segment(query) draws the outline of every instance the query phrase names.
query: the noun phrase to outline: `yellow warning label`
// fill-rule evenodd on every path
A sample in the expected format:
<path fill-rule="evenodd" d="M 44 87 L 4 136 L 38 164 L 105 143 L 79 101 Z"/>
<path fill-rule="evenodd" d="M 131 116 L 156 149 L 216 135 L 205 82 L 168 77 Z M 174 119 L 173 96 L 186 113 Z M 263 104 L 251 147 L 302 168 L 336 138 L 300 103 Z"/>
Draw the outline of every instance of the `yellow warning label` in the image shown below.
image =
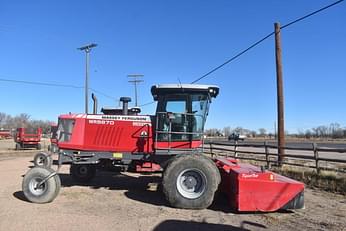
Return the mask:
<path fill-rule="evenodd" d="M 120 159 L 122 159 L 123 155 L 122 153 L 113 153 L 113 158 Z"/>

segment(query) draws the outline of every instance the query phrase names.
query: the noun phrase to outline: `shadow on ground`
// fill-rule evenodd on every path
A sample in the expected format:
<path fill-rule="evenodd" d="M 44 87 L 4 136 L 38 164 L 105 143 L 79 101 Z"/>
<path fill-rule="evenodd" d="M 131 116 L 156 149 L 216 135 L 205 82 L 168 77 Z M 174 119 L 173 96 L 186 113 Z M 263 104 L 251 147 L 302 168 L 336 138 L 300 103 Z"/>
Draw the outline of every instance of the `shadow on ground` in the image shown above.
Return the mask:
<path fill-rule="evenodd" d="M 118 172 L 114 172 L 98 171 L 96 176 L 90 182 L 79 182 L 73 179 L 69 174 L 61 173 L 59 174 L 62 187 L 83 186 L 95 189 L 105 188 L 109 190 L 126 190 L 125 196 L 133 200 L 153 205 L 162 206 L 170 206 L 164 197 L 164 195 L 161 189 L 161 174 L 156 173 L 154 174 L 125 174 Z M 226 196 L 222 194 L 218 194 L 213 204 L 208 208 L 215 211 L 220 211 L 228 213 L 233 213 L 237 212 L 230 208 Z M 23 201 L 27 201 L 22 191 L 18 191 L 12 194 L 16 198 Z"/>
<path fill-rule="evenodd" d="M 256 223 L 254 222 L 244 221 L 242 222 L 240 227 L 232 226 L 234 225 L 218 224 L 207 223 L 191 221 L 171 220 L 167 220 L 162 222 L 155 227 L 154 227 L 153 231 L 177 231 L 175 230 L 184 231 L 196 230 L 201 231 L 207 231 L 211 230 L 216 231 L 242 231 L 253 230 L 266 229 L 267 227 L 261 224 Z"/>
<path fill-rule="evenodd" d="M 91 188 L 96 190 L 102 188 L 110 190 L 125 190 L 124 195 L 130 199 L 151 205 L 171 207 L 166 200 L 161 188 L 161 173 L 149 174 L 142 174 L 134 173 L 124 174 L 120 172 L 98 171 L 96 176 L 91 181 L 82 183 L 75 180 L 68 174 L 62 173 L 59 174 L 62 187 L 83 186 Z M 246 213 L 240 213 L 231 208 L 229 204 L 230 204 L 226 196 L 226 195 L 218 192 L 213 203 L 208 209 L 228 213 L 248 214 Z M 13 196 L 20 200 L 27 201 L 22 191 L 18 191 L 13 194 Z"/>
<path fill-rule="evenodd" d="M 134 174 L 134 176 L 124 174 L 116 172 L 108 172 L 98 171 L 97 176 L 90 181 L 86 183 L 77 182 L 68 174 L 59 174 L 61 181 L 62 187 L 80 186 L 84 186 L 89 187 L 93 189 L 105 188 L 109 190 L 126 190 L 125 195 L 129 198 L 133 200 L 140 201 L 144 203 L 161 206 L 169 206 L 164 197 L 160 189 L 161 178 L 160 174 L 150 175 L 144 175 Z"/>
<path fill-rule="evenodd" d="M 62 187 L 83 186 L 94 189 L 105 188 L 109 190 L 125 190 L 124 195 L 130 199 L 153 205 L 162 206 L 170 206 L 164 197 L 164 195 L 161 189 L 161 173 L 149 174 L 144 174 L 132 173 L 126 174 L 115 172 L 98 171 L 96 176 L 90 182 L 79 182 L 73 179 L 69 174 L 61 173 L 59 174 Z M 222 194 L 217 196 L 215 201 L 209 209 L 219 211 L 230 213 L 234 213 L 236 211 L 231 210 L 228 205 L 227 198 Z M 16 198 L 20 200 L 27 201 L 22 191 L 18 191 L 12 194 Z"/>
<path fill-rule="evenodd" d="M 26 198 L 23 192 L 24 191 L 17 191 L 13 193 L 13 196 L 18 199 L 26 202 L 29 202 Z"/>
<path fill-rule="evenodd" d="M 98 171 L 97 176 L 90 181 L 86 183 L 77 182 L 68 174 L 59 174 L 61 181 L 62 187 L 80 186 L 84 186 L 89 187 L 94 189 L 105 188 L 111 190 L 126 190 L 125 195 L 130 199 L 153 205 L 170 207 L 169 203 L 166 200 L 162 191 L 161 184 L 161 174 L 139 174 L 127 175 L 117 172 L 110 172 Z M 220 193 L 216 197 L 215 202 L 208 208 L 215 211 L 220 211 L 228 213 L 233 213 L 237 212 L 230 208 L 229 204 L 225 195 Z"/>

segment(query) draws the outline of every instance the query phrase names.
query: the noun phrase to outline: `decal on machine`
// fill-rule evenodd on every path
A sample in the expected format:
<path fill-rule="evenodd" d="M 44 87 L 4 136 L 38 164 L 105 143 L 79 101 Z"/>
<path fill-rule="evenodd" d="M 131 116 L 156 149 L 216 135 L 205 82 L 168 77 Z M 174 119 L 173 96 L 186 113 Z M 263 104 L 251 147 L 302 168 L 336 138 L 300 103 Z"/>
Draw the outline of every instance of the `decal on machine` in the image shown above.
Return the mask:
<path fill-rule="evenodd" d="M 131 125 L 136 126 L 142 126 L 140 127 L 147 126 L 151 126 L 151 123 L 141 122 L 133 122 L 133 124 Z"/>
<path fill-rule="evenodd" d="M 148 135 L 147 131 L 141 131 L 140 136 L 143 137 L 147 137 Z"/>
<path fill-rule="evenodd" d="M 88 123 L 91 124 L 107 125 L 113 125 L 115 124 L 114 120 L 88 120 Z"/>
<path fill-rule="evenodd" d="M 102 120 L 109 120 L 126 121 L 137 121 L 142 122 L 140 121 L 147 122 L 151 122 L 150 117 L 148 116 L 136 116 L 118 115 L 89 115 L 88 114 L 87 119 Z"/>
<path fill-rule="evenodd" d="M 259 175 L 255 173 L 249 174 L 243 174 L 245 173 L 241 174 L 241 177 L 244 178 L 258 178 Z"/>

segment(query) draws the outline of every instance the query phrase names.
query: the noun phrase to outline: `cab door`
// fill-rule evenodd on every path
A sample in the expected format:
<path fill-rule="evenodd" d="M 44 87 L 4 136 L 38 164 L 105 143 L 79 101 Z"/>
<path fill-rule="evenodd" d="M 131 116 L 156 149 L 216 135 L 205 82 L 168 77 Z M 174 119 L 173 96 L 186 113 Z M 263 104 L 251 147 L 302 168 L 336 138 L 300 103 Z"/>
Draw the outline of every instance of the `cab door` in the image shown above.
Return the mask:
<path fill-rule="evenodd" d="M 156 116 L 157 119 L 156 124 L 156 148 L 189 148 L 192 146 L 190 144 L 191 128 L 188 117 L 189 107 L 189 99 L 188 95 L 172 95 L 163 97 L 159 101 Z"/>

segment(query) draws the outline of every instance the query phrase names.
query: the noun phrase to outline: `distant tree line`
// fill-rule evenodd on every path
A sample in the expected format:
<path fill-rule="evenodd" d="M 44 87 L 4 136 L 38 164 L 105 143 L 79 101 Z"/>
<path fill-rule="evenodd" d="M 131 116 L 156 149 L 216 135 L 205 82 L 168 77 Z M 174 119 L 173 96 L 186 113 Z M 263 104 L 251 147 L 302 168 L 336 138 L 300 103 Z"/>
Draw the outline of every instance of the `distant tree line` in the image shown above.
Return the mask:
<path fill-rule="evenodd" d="M 206 129 L 205 134 L 208 136 L 223 136 L 227 137 L 232 134 L 234 133 L 237 134 L 245 135 L 249 137 L 258 137 L 273 136 L 273 134 L 269 133 L 267 133 L 267 130 L 263 128 L 258 129 L 258 131 L 254 130 L 246 129 L 247 128 L 237 127 L 232 129 L 232 128 L 228 126 L 221 129 L 214 128 L 208 129 Z"/>
<path fill-rule="evenodd" d="M 342 138 L 346 138 L 346 127 L 340 127 L 342 126 L 338 123 L 332 123 L 329 125 L 324 125 L 309 129 L 305 130 L 300 130 L 296 136 L 301 138 L 302 137 L 309 139 L 310 138 L 335 138 L 333 139 Z"/>
<path fill-rule="evenodd" d="M 332 123 L 328 125 L 323 125 L 309 129 L 303 130 L 299 130 L 298 133 L 293 133 L 291 134 L 287 131 L 285 131 L 285 135 L 288 136 L 293 137 L 310 139 L 311 138 L 331 138 L 335 139 L 342 138 L 346 138 L 346 127 L 342 127 L 339 123 Z M 262 128 L 256 130 L 252 130 L 240 127 L 232 128 L 228 126 L 221 129 L 214 128 L 206 129 L 205 134 L 208 136 L 223 136 L 227 137 L 233 133 L 238 134 L 245 135 L 249 137 L 261 137 L 274 138 L 276 134 L 268 133 L 266 129 Z"/>
<path fill-rule="evenodd" d="M 0 129 L 11 129 L 9 130 L 15 129 L 21 127 L 40 128 L 38 127 L 42 128 L 43 133 L 44 133 L 48 134 L 50 131 L 50 127 L 54 122 L 46 120 L 41 120 L 31 119 L 31 117 L 29 114 L 23 113 L 20 114 L 15 116 L 12 116 L 2 112 L 0 112 Z"/>

